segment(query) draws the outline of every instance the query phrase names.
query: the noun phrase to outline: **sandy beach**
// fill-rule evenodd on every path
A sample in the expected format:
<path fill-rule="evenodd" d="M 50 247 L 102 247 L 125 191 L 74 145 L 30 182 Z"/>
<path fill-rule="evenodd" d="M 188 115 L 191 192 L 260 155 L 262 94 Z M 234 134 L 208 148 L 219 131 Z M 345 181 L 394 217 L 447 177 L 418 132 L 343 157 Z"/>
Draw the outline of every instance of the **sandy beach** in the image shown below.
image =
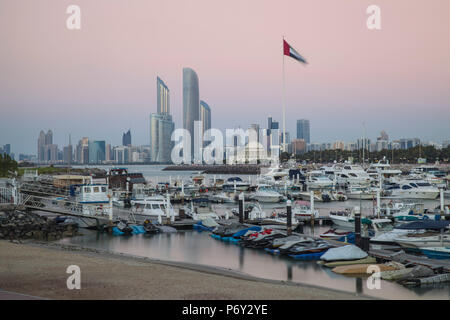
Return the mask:
<path fill-rule="evenodd" d="M 230 270 L 190 264 L 152 260 L 148 258 L 137 257 L 52 243 L 41 243 L 37 242 L 15 243 L 3 240 L 0 243 L 0 290 L 49 299 L 218 299 L 366 299 L 366 297 L 340 291 L 280 281 L 267 280 L 253 277 Z M 67 279 L 70 275 L 65 272 L 69 265 L 78 265 L 81 270 L 81 290 L 68 290 L 66 283 Z"/>

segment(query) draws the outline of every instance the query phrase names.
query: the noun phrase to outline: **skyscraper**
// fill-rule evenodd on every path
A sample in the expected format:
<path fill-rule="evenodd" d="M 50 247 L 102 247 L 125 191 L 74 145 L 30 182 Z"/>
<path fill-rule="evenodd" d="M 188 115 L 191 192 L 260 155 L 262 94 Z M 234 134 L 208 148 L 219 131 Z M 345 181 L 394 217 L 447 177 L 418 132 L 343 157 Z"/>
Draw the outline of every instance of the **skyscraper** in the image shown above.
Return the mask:
<path fill-rule="evenodd" d="M 131 140 L 131 133 L 129 129 L 128 132 L 124 133 L 123 134 L 122 141 L 122 145 L 125 146 L 130 146 L 132 145 Z"/>
<path fill-rule="evenodd" d="M 96 164 L 98 164 L 103 163 L 101 162 L 105 160 L 105 141 L 89 141 L 89 163 Z"/>
<path fill-rule="evenodd" d="M 305 119 L 299 119 L 301 120 L 297 120 L 297 139 L 304 139 L 309 145 L 310 141 L 310 124 L 309 120 Z"/>
<path fill-rule="evenodd" d="M 51 130 L 48 130 L 47 134 L 45 136 L 45 145 L 49 145 L 53 144 L 53 134 Z"/>
<path fill-rule="evenodd" d="M 45 134 L 43 130 L 41 130 L 38 139 L 37 154 L 37 158 L 38 162 L 44 162 L 44 154 L 45 138 Z"/>
<path fill-rule="evenodd" d="M 152 113 L 150 116 L 150 161 L 157 162 L 171 162 L 171 152 L 173 147 L 173 143 L 171 140 L 171 136 L 175 126 L 170 113 L 170 100 L 169 89 L 161 79 L 157 76 L 157 113 Z"/>
<path fill-rule="evenodd" d="M 174 129 L 174 124 L 172 120 L 172 116 L 168 114 L 158 114 L 154 113 L 150 115 L 150 157 L 151 161 L 156 162 L 171 162 L 171 151 L 173 146 L 173 142 L 171 140 L 171 136 Z"/>
<path fill-rule="evenodd" d="M 205 102 L 201 100 L 200 103 L 200 119 L 202 122 L 202 134 L 204 134 L 207 130 L 211 129 L 211 110 L 208 104 Z M 211 135 L 207 135 L 205 140 L 209 140 Z M 203 144 L 205 147 L 205 142 Z"/>
<path fill-rule="evenodd" d="M 170 114 L 170 97 L 169 90 L 165 83 L 158 77 L 157 78 L 157 113 L 160 114 Z"/>
<path fill-rule="evenodd" d="M 194 70 L 190 68 L 184 68 L 183 71 L 183 128 L 189 131 L 191 138 L 191 156 L 195 155 L 194 154 L 194 122 L 200 120 L 200 113 L 199 86 L 199 82 L 198 77 Z"/>

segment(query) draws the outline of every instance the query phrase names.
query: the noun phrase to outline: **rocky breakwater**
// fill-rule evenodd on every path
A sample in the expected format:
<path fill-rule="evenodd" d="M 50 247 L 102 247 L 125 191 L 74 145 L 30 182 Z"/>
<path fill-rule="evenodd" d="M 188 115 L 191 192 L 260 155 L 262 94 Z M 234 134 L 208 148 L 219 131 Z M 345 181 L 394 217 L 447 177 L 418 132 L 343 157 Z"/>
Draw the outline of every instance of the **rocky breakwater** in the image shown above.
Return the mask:
<path fill-rule="evenodd" d="M 14 209 L 10 210 L 7 208 L 0 208 L 0 239 L 15 240 L 29 239 L 44 240 L 55 240 L 60 239 L 65 236 L 73 236 L 77 234 L 78 228 L 78 224 L 63 218 L 49 218 L 32 212 L 28 212 Z"/>

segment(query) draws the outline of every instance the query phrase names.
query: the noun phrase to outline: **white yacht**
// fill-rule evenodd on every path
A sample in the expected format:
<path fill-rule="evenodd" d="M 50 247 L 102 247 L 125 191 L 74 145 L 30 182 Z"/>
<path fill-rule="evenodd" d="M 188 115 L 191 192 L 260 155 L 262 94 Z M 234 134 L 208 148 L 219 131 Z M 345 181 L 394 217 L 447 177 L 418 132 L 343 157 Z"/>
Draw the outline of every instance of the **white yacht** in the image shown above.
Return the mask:
<path fill-rule="evenodd" d="M 414 199 L 436 199 L 439 195 L 439 189 L 428 182 L 421 180 L 404 180 L 396 184 L 390 185 L 386 191 L 386 194 L 391 197 L 399 198 Z"/>
<path fill-rule="evenodd" d="M 251 196 L 250 194 L 250 199 L 265 203 L 277 203 L 281 201 L 284 197 L 279 193 L 275 191 L 273 187 L 269 185 L 260 184 L 259 186 L 258 184 L 257 190 Z"/>
<path fill-rule="evenodd" d="M 76 210 L 87 217 L 78 216 L 80 217 L 72 217 L 73 220 L 78 223 L 79 227 L 86 228 L 97 226 L 97 220 L 87 216 L 99 216 L 108 217 L 112 212 L 112 205 L 110 205 L 110 196 L 108 193 L 108 184 L 84 184 L 82 185 L 72 185 L 70 188 L 70 196 L 75 199 L 76 203 L 78 204 Z"/>
<path fill-rule="evenodd" d="M 321 171 L 317 170 L 315 170 L 307 173 L 307 177 L 305 182 L 309 189 L 323 189 L 328 188 L 330 189 L 334 187 L 334 181 L 332 180 L 326 175 Z"/>
<path fill-rule="evenodd" d="M 355 185 L 350 185 L 346 194 L 349 200 L 350 199 L 357 199 L 368 200 L 372 200 L 376 198 L 377 194 L 376 190 L 371 188 L 367 186 L 362 186 L 358 185 L 354 186 Z"/>
<path fill-rule="evenodd" d="M 385 179 L 389 179 L 395 176 L 398 176 L 402 174 L 402 171 L 397 169 L 392 169 L 389 163 L 389 161 L 385 161 L 384 163 L 380 161 L 381 162 L 371 164 L 367 170 L 366 171 L 372 179 L 377 180 L 379 179 L 380 175 Z"/>
<path fill-rule="evenodd" d="M 315 219 L 319 218 L 319 211 L 315 208 L 313 212 L 311 209 L 310 203 L 305 201 L 295 201 L 292 210 L 292 214 L 296 217 L 307 218 L 311 218 L 313 215 Z"/>
<path fill-rule="evenodd" d="M 262 177 L 266 176 L 269 177 L 273 177 L 275 181 L 277 181 L 289 176 L 289 170 L 281 168 L 282 167 L 276 166 L 272 166 L 274 167 L 270 167 L 268 172 L 260 176 L 262 176 Z"/>
<path fill-rule="evenodd" d="M 340 172 L 336 176 L 337 183 L 340 185 L 369 185 L 373 180 L 367 172 L 359 165 L 355 165 L 345 164 Z"/>
<path fill-rule="evenodd" d="M 208 219 L 219 220 L 220 218 L 219 216 L 212 207 L 210 201 L 206 198 L 194 198 L 191 202 L 190 206 L 186 208 L 186 214 L 191 217 L 194 221 L 202 221 Z"/>
<path fill-rule="evenodd" d="M 222 184 L 222 189 L 225 191 L 247 191 L 250 187 L 250 183 L 246 182 L 244 182 L 241 178 L 237 177 L 229 177 L 226 182 Z"/>
<path fill-rule="evenodd" d="M 178 212 L 176 212 L 168 199 L 161 196 L 151 196 L 153 197 L 148 197 L 142 200 L 132 200 L 131 203 L 133 206 L 133 214 L 138 217 L 149 218 L 154 218 L 165 217 L 174 218 L 179 216 Z"/>

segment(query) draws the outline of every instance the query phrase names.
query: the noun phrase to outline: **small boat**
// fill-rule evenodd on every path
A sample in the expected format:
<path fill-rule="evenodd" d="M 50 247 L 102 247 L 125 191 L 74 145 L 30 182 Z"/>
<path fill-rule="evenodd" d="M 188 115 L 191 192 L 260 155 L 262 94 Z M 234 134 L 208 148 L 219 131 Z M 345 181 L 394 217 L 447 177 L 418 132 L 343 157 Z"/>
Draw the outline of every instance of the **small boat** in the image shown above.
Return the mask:
<path fill-rule="evenodd" d="M 222 184 L 222 190 L 225 191 L 231 192 L 240 191 L 247 191 L 250 187 L 250 183 L 244 182 L 241 178 L 237 177 L 229 177 L 226 182 Z"/>
<path fill-rule="evenodd" d="M 160 229 L 153 223 L 150 220 L 146 219 L 143 224 L 144 230 L 149 234 L 155 234 L 160 232 Z"/>
<path fill-rule="evenodd" d="M 376 266 L 381 271 L 392 271 L 397 270 L 399 269 L 395 266 L 384 264 L 355 264 L 357 265 L 352 265 L 338 266 L 333 268 L 332 271 L 339 274 L 358 275 L 364 274 L 368 274 L 367 270 L 371 267 Z"/>
<path fill-rule="evenodd" d="M 336 229 L 329 229 L 329 230 L 319 235 L 320 238 L 329 239 L 338 239 L 344 236 L 347 236 L 352 233 L 351 231 L 347 231 L 341 232 L 336 231 Z"/>
<path fill-rule="evenodd" d="M 432 259 L 450 259 L 450 247 L 422 247 L 421 249 L 420 247 L 420 251 L 429 258 Z"/>
<path fill-rule="evenodd" d="M 209 200 L 215 203 L 233 203 L 235 202 L 233 197 L 231 197 L 224 192 L 221 193 L 213 194 L 209 196 Z"/>
<path fill-rule="evenodd" d="M 260 184 L 257 188 L 256 192 L 250 196 L 250 199 L 255 200 L 259 202 L 266 203 L 277 203 L 281 201 L 284 197 L 279 193 L 273 189 L 270 185 Z"/>
<path fill-rule="evenodd" d="M 292 213 L 295 217 L 300 218 L 311 218 L 312 215 L 315 219 L 319 218 L 319 211 L 315 209 L 313 213 L 311 210 L 310 203 L 305 201 L 295 201 L 292 209 Z"/>
<path fill-rule="evenodd" d="M 114 226 L 113 229 L 113 234 L 120 235 L 130 235 L 133 233 L 133 229 L 128 223 L 126 220 L 119 220 L 116 224 L 115 228 Z"/>

